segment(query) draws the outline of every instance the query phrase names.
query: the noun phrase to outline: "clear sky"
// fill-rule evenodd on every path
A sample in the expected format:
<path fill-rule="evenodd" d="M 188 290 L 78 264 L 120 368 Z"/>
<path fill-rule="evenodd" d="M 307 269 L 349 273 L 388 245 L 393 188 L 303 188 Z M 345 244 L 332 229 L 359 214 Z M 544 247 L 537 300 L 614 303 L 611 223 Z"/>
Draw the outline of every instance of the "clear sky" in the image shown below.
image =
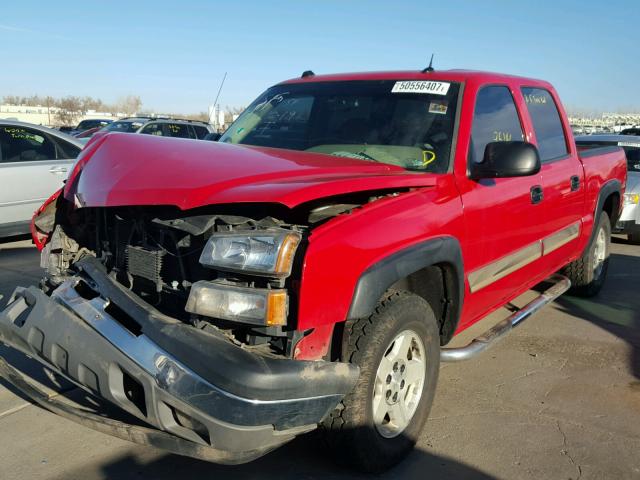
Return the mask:
<path fill-rule="evenodd" d="M 225 70 L 229 74 L 220 99 L 221 105 L 244 106 L 270 85 L 312 68 L 316 73 L 423 68 L 434 51 L 436 69 L 465 68 L 496 71 L 540 78 L 553 82 L 568 107 L 589 110 L 640 109 L 640 58 L 637 32 L 640 27 L 640 4 L 639 0 L 577 1 L 477 1 L 443 0 L 438 2 L 390 0 L 204 1 L 40 1 L 23 0 L 3 3 L 0 9 L 0 95 L 91 95 L 109 103 L 127 94 L 141 95 L 144 108 L 160 111 L 191 113 L 205 111 L 213 100 Z"/>

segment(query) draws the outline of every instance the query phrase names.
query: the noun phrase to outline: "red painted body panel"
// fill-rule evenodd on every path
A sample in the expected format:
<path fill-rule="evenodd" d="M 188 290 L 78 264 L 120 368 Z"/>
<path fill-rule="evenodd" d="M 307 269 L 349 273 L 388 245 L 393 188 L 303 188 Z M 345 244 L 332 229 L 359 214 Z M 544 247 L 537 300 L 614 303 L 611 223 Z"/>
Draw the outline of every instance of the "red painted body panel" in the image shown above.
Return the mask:
<path fill-rule="evenodd" d="M 326 155 L 276 149 L 241 146 L 201 141 L 120 133 L 111 133 L 99 139 L 100 145 L 92 144 L 79 158 L 81 173 L 76 177 L 74 171 L 65 191 L 65 197 L 69 199 L 77 192 L 85 206 L 172 205 L 185 210 L 213 204 L 244 202 L 278 203 L 291 207 L 316 199 L 356 191 L 426 186 L 435 183 L 432 178 L 408 172 L 401 168 L 385 164 Z"/>
<path fill-rule="evenodd" d="M 304 329 L 345 320 L 357 280 L 368 267 L 387 256 L 430 237 L 445 236 L 463 237 L 462 205 L 451 175 L 439 177 L 437 186 L 378 201 L 331 221 L 312 232 L 304 263 L 299 305 L 299 328 Z"/>
<path fill-rule="evenodd" d="M 582 254 L 591 233 L 598 194 L 604 182 L 614 178 L 626 183 L 626 163 L 623 151 L 580 159 L 567 120 L 554 88 L 546 82 L 498 74 L 462 71 L 422 73 L 413 71 L 317 76 L 291 80 L 287 83 L 359 80 L 432 80 L 455 81 L 462 84 L 454 163 L 448 174 L 411 173 L 389 165 L 302 152 L 126 134 L 96 135 L 84 149 L 65 189 L 65 197 L 87 206 L 172 205 L 184 210 L 206 205 L 243 202 L 277 203 L 292 207 L 312 200 L 350 192 L 397 188 L 411 188 L 410 192 L 384 198 L 337 217 L 311 231 L 303 263 L 297 306 L 298 330 L 315 329 L 296 346 L 295 358 L 316 359 L 326 355 L 335 324 L 346 319 L 357 281 L 364 271 L 382 259 L 409 246 L 440 236 L 453 236 L 461 243 L 465 272 L 465 298 L 458 333 Z M 511 91 L 518 108 L 526 141 L 536 144 L 535 134 L 520 90 L 521 86 L 547 88 L 559 106 L 570 152 L 566 158 L 544 165 L 539 175 L 476 182 L 468 178 L 467 162 L 477 90 L 487 85 L 506 85 Z M 559 249 L 472 293 L 469 286 L 469 274 L 576 222 L 580 223 L 580 235 Z M 532 206 L 529 191 L 532 185 L 542 185 L 546 201 Z M 572 193 L 568 184 L 572 175 L 581 177 L 581 190 Z"/>
<path fill-rule="evenodd" d="M 50 196 L 38 209 L 34 214 L 30 226 L 30 231 L 34 244 L 39 251 L 42 251 L 49 239 L 49 232 L 42 232 L 36 227 L 35 222 L 36 218 L 42 214 L 46 210 L 48 206 L 55 202 L 60 196 L 63 190 L 59 189 Z"/>

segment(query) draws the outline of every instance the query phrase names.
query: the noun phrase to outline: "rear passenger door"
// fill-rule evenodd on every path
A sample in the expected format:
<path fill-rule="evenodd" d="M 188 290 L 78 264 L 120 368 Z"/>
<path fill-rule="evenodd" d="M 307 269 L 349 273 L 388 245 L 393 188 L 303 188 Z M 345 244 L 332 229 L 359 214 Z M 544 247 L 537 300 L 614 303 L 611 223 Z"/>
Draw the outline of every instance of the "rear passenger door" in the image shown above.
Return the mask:
<path fill-rule="evenodd" d="M 0 126 L 0 225 L 5 225 L 28 222 L 37 208 L 53 193 L 60 188 L 80 149 L 74 145 L 35 129 L 19 126 L 6 126 Z"/>
<path fill-rule="evenodd" d="M 558 264 L 564 264 L 569 256 L 575 252 L 575 246 L 580 232 L 584 206 L 585 188 L 583 167 L 576 151 L 567 137 L 568 125 L 563 125 L 556 98 L 550 90 L 538 87 L 522 87 L 522 93 L 526 110 L 530 118 L 533 131 L 532 141 L 538 148 L 542 164 L 542 175 L 544 218 L 540 225 L 540 236 L 543 240 L 543 252 L 545 256 L 545 268 L 553 268 Z"/>

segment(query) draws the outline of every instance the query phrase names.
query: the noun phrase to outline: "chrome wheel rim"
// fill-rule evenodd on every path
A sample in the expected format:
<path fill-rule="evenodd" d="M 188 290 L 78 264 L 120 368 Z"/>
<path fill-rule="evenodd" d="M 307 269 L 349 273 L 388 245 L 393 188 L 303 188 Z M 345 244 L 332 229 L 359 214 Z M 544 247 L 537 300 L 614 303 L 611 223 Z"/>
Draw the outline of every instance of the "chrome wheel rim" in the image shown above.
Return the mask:
<path fill-rule="evenodd" d="M 426 353 L 423 342 L 418 334 L 411 330 L 404 330 L 397 335 L 389 345 L 384 354 L 378 367 L 375 380 L 372 403 L 373 421 L 377 431 L 385 438 L 393 438 L 402 433 L 410 423 L 416 411 L 421 398 L 426 376 Z"/>
<path fill-rule="evenodd" d="M 596 239 L 594 253 L 594 277 L 598 278 L 601 274 L 606 256 L 606 236 L 605 229 L 601 228 L 598 232 Z"/>

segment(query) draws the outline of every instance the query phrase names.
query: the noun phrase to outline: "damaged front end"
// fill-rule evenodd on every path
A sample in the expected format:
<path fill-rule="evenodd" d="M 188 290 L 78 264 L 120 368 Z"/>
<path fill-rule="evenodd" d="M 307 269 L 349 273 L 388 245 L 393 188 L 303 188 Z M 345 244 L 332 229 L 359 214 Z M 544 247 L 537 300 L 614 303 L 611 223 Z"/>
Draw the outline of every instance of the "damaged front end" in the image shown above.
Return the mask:
<path fill-rule="evenodd" d="M 311 224 L 328 219 L 326 205 L 316 206 L 301 217 L 265 207 L 209 207 L 185 213 L 170 207 L 128 207 L 78 208 L 59 195 L 43 206 L 34 220 L 34 239 L 39 239 L 46 274 L 40 287 L 18 288 L 0 317 L 0 341 L 33 357 L 86 390 L 113 403 L 159 430 L 137 430 L 109 419 L 87 418 L 86 412 L 71 412 L 42 399 L 5 364 L 0 365 L 0 372 L 43 406 L 103 432 L 184 454 L 223 463 L 242 463 L 260 456 L 304 432 L 314 429 L 352 388 L 358 377 L 358 368 L 347 363 L 294 360 L 295 344 L 307 333 L 296 331 L 296 298 L 305 239 Z M 329 209 L 334 215 L 359 206 L 355 203 Z"/>

